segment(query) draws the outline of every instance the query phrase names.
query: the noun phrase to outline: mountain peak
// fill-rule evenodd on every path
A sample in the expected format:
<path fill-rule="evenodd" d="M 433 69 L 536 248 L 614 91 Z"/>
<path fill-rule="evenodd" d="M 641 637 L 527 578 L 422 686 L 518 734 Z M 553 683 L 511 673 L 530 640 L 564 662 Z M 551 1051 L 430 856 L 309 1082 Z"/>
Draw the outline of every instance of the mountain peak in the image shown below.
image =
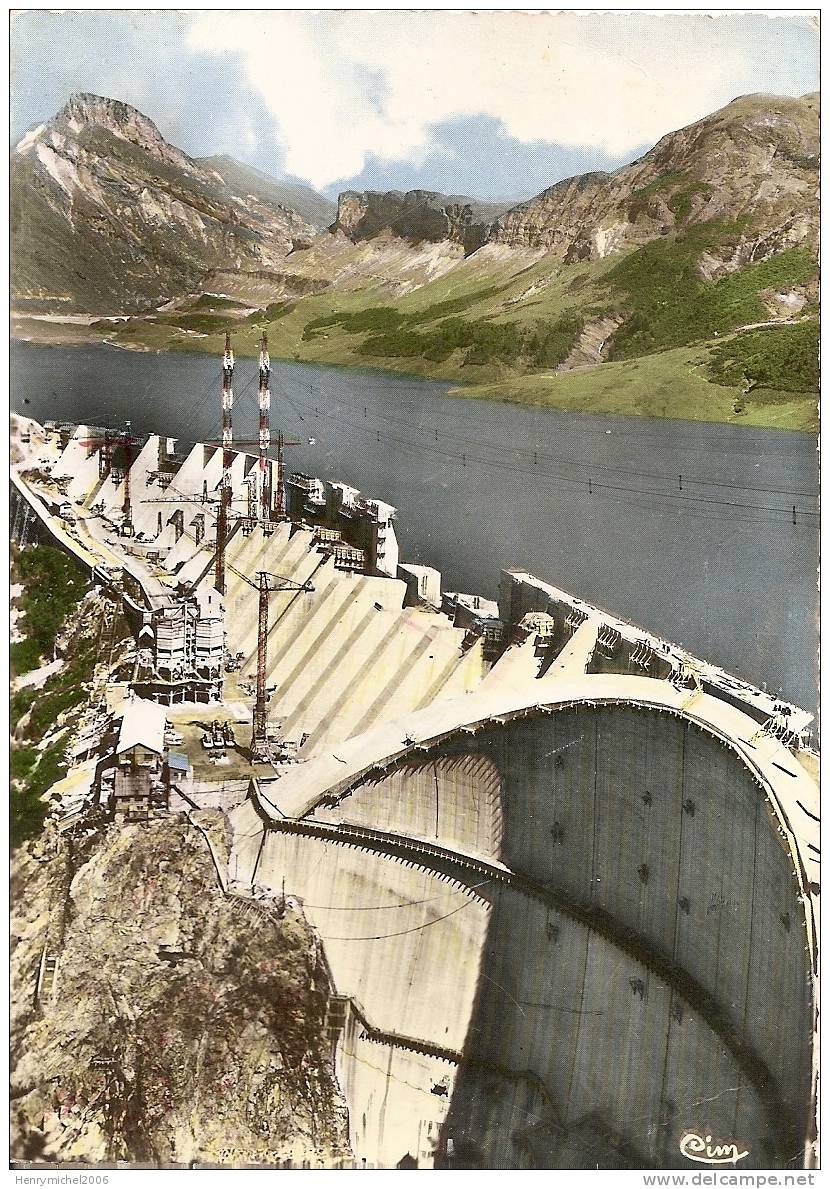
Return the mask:
<path fill-rule="evenodd" d="M 157 141 L 164 140 L 153 122 L 137 109 L 126 103 L 103 96 L 87 93 L 80 92 L 72 94 L 57 116 L 57 121 L 68 124 L 76 134 L 84 127 L 92 125 L 104 127 L 123 135 L 141 130 L 144 137 Z"/>
<path fill-rule="evenodd" d="M 277 269 L 295 244 L 312 240 L 316 230 L 296 210 L 260 188 L 261 193 L 246 184 L 238 188 L 167 142 L 151 119 L 130 105 L 99 95 L 76 93 L 52 120 L 26 133 L 12 156 L 12 216 L 16 231 L 15 291 L 19 294 L 71 296 L 84 311 L 111 308 L 130 310 L 157 306 L 182 293 L 193 291 L 213 269 L 225 267 L 252 273 Z"/>
<path fill-rule="evenodd" d="M 122 139 L 135 144 L 145 151 L 178 167 L 193 170 L 193 164 L 187 156 L 166 141 L 152 120 L 130 104 L 91 93 L 78 92 L 71 95 L 68 101 L 58 114 L 55 124 L 77 136 L 92 128 L 101 128 Z"/>
<path fill-rule="evenodd" d="M 76 92 L 71 94 L 59 115 L 67 119 L 74 119 L 80 123 L 99 123 L 125 125 L 135 122 L 139 122 L 152 128 L 159 134 L 152 121 L 137 109 L 125 102 L 91 93 Z"/>

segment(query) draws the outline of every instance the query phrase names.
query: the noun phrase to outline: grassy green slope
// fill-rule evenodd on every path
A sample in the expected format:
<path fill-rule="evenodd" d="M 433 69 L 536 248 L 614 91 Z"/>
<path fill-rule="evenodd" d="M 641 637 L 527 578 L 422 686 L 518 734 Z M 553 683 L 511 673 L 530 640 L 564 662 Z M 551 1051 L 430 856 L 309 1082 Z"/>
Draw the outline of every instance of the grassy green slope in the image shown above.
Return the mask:
<path fill-rule="evenodd" d="M 10 823 L 11 843 L 13 847 L 38 833 L 42 827 L 47 808 L 41 798 L 48 788 L 67 772 L 65 745 L 59 741 L 47 747 L 40 747 L 44 736 L 62 713 L 78 706 L 88 698 L 83 683 L 91 675 L 92 642 L 80 640 L 69 651 L 64 669 L 52 675 L 41 688 L 23 688 L 12 695 L 10 709 L 15 738 L 11 752 Z M 83 594 L 88 582 L 76 561 L 54 547 L 42 545 L 28 550 L 14 549 L 12 577 L 24 587 L 19 603 L 22 614 L 19 624 L 26 638 L 11 645 L 11 669 L 17 675 L 33 670 L 43 659 L 50 659 L 55 642 Z"/>
<path fill-rule="evenodd" d="M 113 337 L 125 345 L 219 352 L 224 328 L 230 321 L 238 354 L 255 354 L 261 329 L 267 329 L 272 356 L 338 365 L 387 368 L 412 374 L 458 381 L 475 396 L 611 411 L 813 429 L 816 421 L 818 325 L 814 319 L 766 330 L 740 330 L 770 317 L 761 294 L 811 284 L 816 276 L 816 262 L 804 251 L 794 248 L 710 282 L 700 277 L 699 262 L 704 253 L 727 258 L 743 229 L 736 224 L 705 223 L 605 260 L 562 266 L 545 257 L 526 265 L 512 253 L 476 253 L 449 272 L 395 301 L 364 290 L 329 290 L 291 302 L 278 302 L 248 317 L 197 310 L 120 323 Z M 555 374 L 587 324 L 611 313 L 625 318 L 611 342 L 611 363 L 565 375 Z M 99 330 L 113 338 L 112 323 Z"/>
<path fill-rule="evenodd" d="M 711 338 L 770 316 L 759 295 L 762 291 L 807 283 L 816 276 L 816 262 L 802 249 L 788 249 L 758 264 L 750 264 L 715 281 L 704 281 L 699 275 L 698 264 L 704 251 L 715 249 L 722 252 L 735 246 L 740 228 L 726 224 L 704 223 L 671 241 L 655 240 L 620 261 L 606 276 L 610 285 L 624 294 L 623 306 L 631 315 L 614 336 L 612 358 L 623 359 Z"/>
<path fill-rule="evenodd" d="M 83 572 L 74 560 L 60 550 L 49 546 L 44 546 L 37 549 L 16 551 L 13 579 L 24 587 L 18 603 L 20 618 L 18 626 L 24 638 L 10 645 L 10 663 L 13 675 L 22 675 L 34 669 L 45 660 L 51 660 L 51 649 L 68 615 L 84 592 L 86 581 Z"/>
<path fill-rule="evenodd" d="M 712 347 L 677 348 L 628 361 L 622 361 L 560 374 L 554 373 L 520 376 L 506 382 L 464 387 L 463 396 L 587 412 L 721 422 L 751 426 L 811 431 L 817 428 L 816 397 L 812 394 L 758 387 L 745 398 L 735 388 L 709 381 Z"/>

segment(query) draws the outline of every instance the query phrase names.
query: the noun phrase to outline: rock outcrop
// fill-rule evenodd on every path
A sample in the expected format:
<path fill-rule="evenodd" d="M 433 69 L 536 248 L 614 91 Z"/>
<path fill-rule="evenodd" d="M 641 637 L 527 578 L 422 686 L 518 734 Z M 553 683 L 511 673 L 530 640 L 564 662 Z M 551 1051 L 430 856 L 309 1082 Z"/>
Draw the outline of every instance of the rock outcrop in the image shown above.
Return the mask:
<path fill-rule="evenodd" d="M 339 196 L 337 216 L 333 229 L 341 231 L 354 242 L 388 233 L 415 243 L 447 241 L 461 245 L 467 255 L 476 250 L 486 242 L 495 219 L 508 205 L 482 203 L 466 197 L 423 190 L 405 192 L 391 191 L 383 193 L 346 191 Z"/>
<path fill-rule="evenodd" d="M 613 314 L 586 323 L 565 360 L 556 368 L 559 373 L 597 365 L 607 358 L 608 349 L 614 332 L 623 322 L 623 315 Z"/>
<path fill-rule="evenodd" d="M 349 1153 L 344 1105 L 332 1073 L 324 1023 L 328 986 L 319 948 L 301 915 L 293 911 L 266 910 L 222 892 L 203 831 L 208 832 L 218 857 L 226 854 L 224 818 L 217 811 L 202 811 L 197 827 L 182 819 L 103 827 L 73 840 L 53 828 L 13 854 L 12 1157 L 21 1160 L 125 1161 L 158 1164 L 218 1163 L 233 1167 L 321 1161 L 330 1167 Z"/>

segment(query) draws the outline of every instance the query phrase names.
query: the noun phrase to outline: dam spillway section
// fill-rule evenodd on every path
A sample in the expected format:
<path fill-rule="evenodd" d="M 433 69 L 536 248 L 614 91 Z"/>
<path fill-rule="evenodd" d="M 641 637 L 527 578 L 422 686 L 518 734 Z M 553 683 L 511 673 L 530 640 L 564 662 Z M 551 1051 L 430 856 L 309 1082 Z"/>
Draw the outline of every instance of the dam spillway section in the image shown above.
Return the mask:
<path fill-rule="evenodd" d="M 124 476 L 102 457 L 90 427 L 28 425 L 13 472 L 14 490 L 43 528 L 119 597 L 136 635 L 131 673 L 111 683 L 104 713 L 119 719 L 115 783 L 90 779 L 89 803 L 116 813 L 108 789 L 131 779 L 118 750 L 126 735 L 169 773 L 166 803 L 150 781 L 133 792 L 130 809 L 150 813 L 219 806 L 227 819 L 231 847 L 221 876 L 230 895 L 268 904 L 288 895 L 320 937 L 328 972 L 331 1057 L 348 1106 L 350 1139 L 356 1158 L 376 1167 L 559 1168 L 693 1168 L 681 1145 L 690 1132 L 740 1143 L 743 1169 L 802 1167 L 814 1161 L 820 812 L 809 714 L 518 568 L 503 572 L 498 601 L 443 590 L 436 570 L 400 561 L 392 507 L 345 485 L 282 472 L 272 460 L 267 490 L 284 489 L 284 515 L 262 514 L 257 457 L 235 449 L 226 467 L 218 448 L 148 436 L 130 463 L 129 523 L 125 514 Z M 223 591 L 216 591 L 219 493 L 226 476 L 231 486 Z M 265 690 L 266 758 L 251 752 L 252 702 Z M 256 577 L 277 574 L 282 585 L 270 593 L 264 641 Z"/>

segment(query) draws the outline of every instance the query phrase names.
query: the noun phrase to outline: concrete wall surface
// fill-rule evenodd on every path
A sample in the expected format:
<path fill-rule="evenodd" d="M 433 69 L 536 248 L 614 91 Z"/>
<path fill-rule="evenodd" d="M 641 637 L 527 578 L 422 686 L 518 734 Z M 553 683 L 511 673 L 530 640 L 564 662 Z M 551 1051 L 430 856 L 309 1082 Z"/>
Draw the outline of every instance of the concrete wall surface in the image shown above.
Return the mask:
<path fill-rule="evenodd" d="M 465 853 L 498 859 L 501 853 L 502 835 L 501 777 L 497 767 L 487 756 L 476 754 L 460 754 L 421 762 L 414 760 L 380 780 L 366 782 L 334 807 L 321 807 L 315 817 L 328 822 L 344 821 L 431 840 Z"/>
<path fill-rule="evenodd" d="M 802 1166 L 811 1129 L 812 984 L 804 912 L 789 850 L 763 785 L 733 748 L 690 719 L 642 705 L 574 704 L 446 737 L 398 759 L 386 776 L 367 775 L 306 818 L 344 832 L 351 822 L 409 840 L 412 862 L 361 845 L 266 830 L 250 804 L 238 809 L 233 860 L 239 882 L 295 890 L 322 939 L 339 992 L 356 995 L 373 1024 L 463 1052 L 433 1160 L 440 1166 L 498 1168 L 697 1168 L 679 1150 L 686 1130 L 740 1145 L 744 1170 Z M 396 1085 L 395 1065 L 382 1063 L 385 1091 L 349 1072 L 361 1118 L 360 1157 L 392 1161 L 375 1112 L 410 1091 Z M 501 863 L 508 874 L 488 881 L 471 869 L 450 883 L 436 859 L 416 851 L 418 838 Z M 427 1117 L 414 1110 L 393 1134 L 395 1147 L 414 1153 L 420 1142 L 413 1128 Z M 419 1095 L 433 1089 L 417 1079 Z"/>
<path fill-rule="evenodd" d="M 460 885 L 445 880 L 432 872 L 353 848 L 304 837 L 274 833 L 267 835 L 255 876 L 259 885 L 279 889 L 284 877 L 286 889 L 301 900 L 306 917 L 321 934 L 338 993 L 356 997 L 370 1022 L 380 1029 L 462 1050 L 477 984 L 479 957 L 486 936 L 489 904 Z"/>
<path fill-rule="evenodd" d="M 751 1149 L 752 1167 L 770 1168 L 778 1159 L 762 1097 L 714 1030 L 671 985 L 602 934 L 545 905 L 504 888 L 492 916 L 479 992 L 441 1146 L 453 1140 L 456 1167 L 506 1168 L 686 1167 L 677 1145 L 686 1127 L 728 1139 L 734 1137 Z"/>
<path fill-rule="evenodd" d="M 261 569 L 282 576 L 292 584 L 312 583 L 312 592 L 276 591 L 269 599 L 267 685 L 275 691 L 268 707 L 269 718 L 280 721 L 281 737 L 299 743 L 305 735 L 304 754 L 313 754 L 327 741 L 347 738 L 391 717 L 409 712 L 437 698 L 464 693 L 479 685 L 485 671 L 481 643 L 462 651 L 464 633 L 443 616 L 431 611 L 403 607 L 406 589 L 402 580 L 342 572 L 314 546 L 312 533 L 284 524 L 267 536 L 258 526 L 248 537 L 237 531 L 230 537 L 227 554 L 226 626 L 229 650 L 243 653 L 242 676 L 255 676 L 257 659 L 257 592 L 250 583 Z M 213 580 L 208 571 L 201 581 L 206 588 Z"/>
<path fill-rule="evenodd" d="M 416 1160 L 419 1167 L 433 1167 L 438 1152 L 457 1067 L 444 1060 L 371 1039 L 358 1017 L 352 1015 L 345 1033 L 338 1045 L 336 1067 L 338 1081 L 350 1107 L 350 1138 L 354 1152 L 375 1154 L 374 1165 L 393 1169 L 407 1156 Z"/>

